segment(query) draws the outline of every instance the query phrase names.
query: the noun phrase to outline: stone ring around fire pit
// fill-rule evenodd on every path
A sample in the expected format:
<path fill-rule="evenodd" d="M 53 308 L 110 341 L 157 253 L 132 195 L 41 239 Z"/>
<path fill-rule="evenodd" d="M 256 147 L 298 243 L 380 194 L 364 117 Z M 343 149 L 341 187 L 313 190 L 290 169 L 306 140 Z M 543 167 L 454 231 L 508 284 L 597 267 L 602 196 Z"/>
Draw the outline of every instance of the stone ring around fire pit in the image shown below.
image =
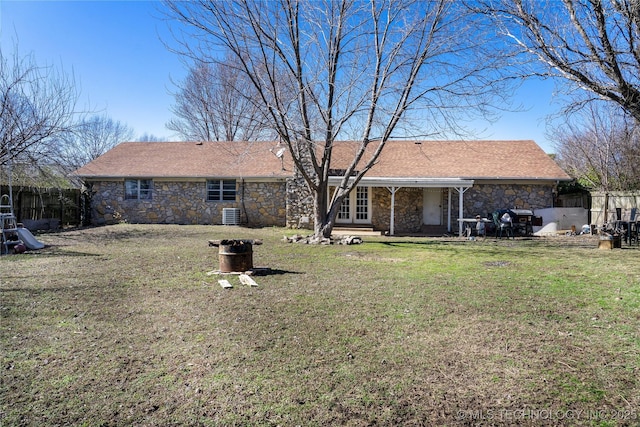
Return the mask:
<path fill-rule="evenodd" d="M 252 245 L 262 245 L 262 240 L 246 239 L 224 239 L 222 240 L 209 240 L 209 246 L 214 246 L 219 248 L 219 257 L 220 273 L 242 273 L 254 270 L 253 263 L 253 252 Z"/>

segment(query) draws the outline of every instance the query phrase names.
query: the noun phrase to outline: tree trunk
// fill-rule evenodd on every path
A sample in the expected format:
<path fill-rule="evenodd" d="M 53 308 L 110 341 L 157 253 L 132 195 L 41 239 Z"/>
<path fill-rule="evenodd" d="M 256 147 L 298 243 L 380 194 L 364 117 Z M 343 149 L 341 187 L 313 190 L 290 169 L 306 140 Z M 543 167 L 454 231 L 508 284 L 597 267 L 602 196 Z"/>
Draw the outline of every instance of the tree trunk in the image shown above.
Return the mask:
<path fill-rule="evenodd" d="M 331 213 L 328 208 L 327 189 L 328 189 L 326 183 L 321 184 L 318 189 L 318 190 L 314 192 L 314 237 L 319 238 L 330 238 L 335 222 L 335 214 L 333 220 L 331 217 Z"/>
<path fill-rule="evenodd" d="M 315 220 L 314 231 L 314 237 L 319 238 L 327 238 L 331 237 L 332 231 L 336 224 L 336 219 L 341 207 L 344 198 L 348 196 L 350 192 L 345 192 L 341 190 L 337 190 L 337 194 L 332 197 L 330 202 L 327 195 L 328 193 L 328 183 L 321 184 L 322 190 L 314 193 L 314 216 Z"/>
<path fill-rule="evenodd" d="M 331 237 L 332 231 L 335 225 L 335 220 L 331 220 L 327 215 L 324 215 L 324 221 L 317 226 L 315 232 L 315 237 L 322 238 L 327 238 Z"/>

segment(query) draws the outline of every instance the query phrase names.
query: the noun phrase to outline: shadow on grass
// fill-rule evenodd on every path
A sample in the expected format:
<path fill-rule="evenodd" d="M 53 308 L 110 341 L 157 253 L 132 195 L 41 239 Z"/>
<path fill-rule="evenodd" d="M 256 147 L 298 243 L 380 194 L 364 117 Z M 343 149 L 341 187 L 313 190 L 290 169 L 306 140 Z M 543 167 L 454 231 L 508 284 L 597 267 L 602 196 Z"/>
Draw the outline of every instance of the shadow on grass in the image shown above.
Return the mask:
<path fill-rule="evenodd" d="M 270 276 L 275 275 L 296 274 L 303 274 L 302 272 L 285 270 L 280 269 L 264 268 L 256 268 L 253 273 L 254 276 Z"/>
<path fill-rule="evenodd" d="M 146 239 L 163 238 L 170 230 L 158 227 L 143 227 L 139 228 L 131 227 L 125 227 L 121 228 L 117 225 L 113 226 L 102 226 L 78 228 L 67 229 L 36 234 L 36 235 L 51 236 L 60 242 L 60 245 L 84 243 L 100 245 L 104 245 L 114 242 L 120 242 L 138 239 Z"/>
<path fill-rule="evenodd" d="M 103 291 L 105 287 L 103 285 L 89 284 L 77 284 L 66 286 L 62 286 L 48 287 L 44 286 L 27 288 L 27 287 L 14 286 L 10 284 L 5 287 L 1 290 L 6 293 L 22 293 L 29 296 L 33 301 L 37 297 L 41 297 L 45 295 L 54 295 L 58 296 L 65 295 L 69 295 L 73 296 L 77 295 L 79 290 L 86 291 L 92 290 Z M 14 279 L 17 281 L 25 278 L 21 277 L 8 277 L 8 279 Z"/>
<path fill-rule="evenodd" d="M 397 247 L 404 247 L 417 245 L 420 246 L 437 246 L 441 245 L 445 243 L 444 241 L 414 241 L 393 241 L 383 242 L 385 241 L 374 242 L 384 246 Z"/>
<path fill-rule="evenodd" d="M 44 248 L 39 250 L 30 250 L 21 255 L 25 256 L 29 256 L 43 258 L 68 257 L 102 257 L 105 255 L 103 254 L 75 251 L 61 250 L 55 246 L 48 245 Z"/>
<path fill-rule="evenodd" d="M 445 246 L 453 244 L 456 245 L 467 243 L 463 240 L 444 239 L 440 240 L 414 240 L 392 241 L 383 241 L 369 242 L 372 243 L 376 243 L 385 246 L 403 248 L 414 246 L 430 247 Z"/>
<path fill-rule="evenodd" d="M 402 241 L 374 242 L 383 246 L 391 248 L 404 249 L 414 248 L 417 249 L 444 249 L 457 251 L 457 248 L 463 247 L 476 242 L 470 242 L 465 240 L 453 239 L 447 239 L 445 240 L 412 240 Z"/>

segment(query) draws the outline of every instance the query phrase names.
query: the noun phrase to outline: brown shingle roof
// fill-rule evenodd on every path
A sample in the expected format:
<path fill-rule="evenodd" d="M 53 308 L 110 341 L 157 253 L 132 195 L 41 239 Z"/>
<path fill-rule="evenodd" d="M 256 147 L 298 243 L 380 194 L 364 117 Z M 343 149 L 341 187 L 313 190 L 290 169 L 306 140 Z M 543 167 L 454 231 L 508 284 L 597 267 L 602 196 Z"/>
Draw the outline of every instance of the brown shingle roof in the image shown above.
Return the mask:
<path fill-rule="evenodd" d="M 376 164 L 368 173 L 368 177 L 407 178 L 419 177 L 424 178 L 502 179 L 539 179 L 566 180 L 571 179 L 533 140 L 499 141 L 399 141 L 392 140 L 387 142 Z M 334 159 L 344 159 L 352 155 L 353 149 L 344 147 L 334 151 Z M 339 166 L 335 161 L 336 167 L 346 167 L 345 161 Z M 339 154 L 342 150 L 350 153 Z"/>
<path fill-rule="evenodd" d="M 102 156 L 76 171 L 76 175 L 89 178 L 110 177 L 190 178 L 197 177 L 287 177 L 292 175 L 293 165 L 289 154 L 285 153 L 283 162 L 275 156 L 276 142 L 205 142 L 201 144 L 190 142 L 129 142 L 120 144 Z M 397 178 L 452 178 L 475 179 L 528 179 L 567 180 L 571 178 L 532 140 L 512 141 L 393 141 L 387 142 L 377 163 L 368 173 L 368 177 Z M 349 142 L 336 142 L 333 148 L 332 167 L 338 169 L 346 167 L 348 161 L 352 160 L 357 144 Z M 372 144 L 369 154 L 374 149 Z"/>
<path fill-rule="evenodd" d="M 186 142 L 126 142 L 119 145 L 93 161 L 77 170 L 74 174 L 84 177 L 128 177 L 151 178 L 238 177 L 287 177 L 292 175 L 293 167 L 287 152 L 282 162 L 275 154 L 276 143 L 256 142 L 252 143 L 236 142 L 206 142 L 202 143 Z"/>

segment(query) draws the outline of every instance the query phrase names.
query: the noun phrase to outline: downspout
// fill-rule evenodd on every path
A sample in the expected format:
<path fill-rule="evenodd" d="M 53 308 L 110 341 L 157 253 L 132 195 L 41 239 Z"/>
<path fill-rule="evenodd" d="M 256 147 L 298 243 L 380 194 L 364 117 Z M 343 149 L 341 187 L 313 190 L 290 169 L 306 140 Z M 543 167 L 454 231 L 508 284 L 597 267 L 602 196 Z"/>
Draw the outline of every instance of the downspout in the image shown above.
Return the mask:
<path fill-rule="evenodd" d="M 246 225 L 249 226 L 249 219 L 245 204 L 245 182 L 244 178 L 241 177 L 241 197 L 240 201 L 242 210 L 246 219 Z"/>

